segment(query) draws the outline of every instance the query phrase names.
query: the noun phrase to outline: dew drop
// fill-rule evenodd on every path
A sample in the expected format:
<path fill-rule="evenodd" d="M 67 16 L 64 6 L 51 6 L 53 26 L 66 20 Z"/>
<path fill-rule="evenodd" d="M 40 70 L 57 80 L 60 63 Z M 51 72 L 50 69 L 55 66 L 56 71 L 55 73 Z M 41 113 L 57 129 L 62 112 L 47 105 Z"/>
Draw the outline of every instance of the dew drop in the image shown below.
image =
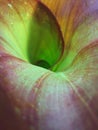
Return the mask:
<path fill-rule="evenodd" d="M 8 7 L 12 8 L 12 4 L 8 3 Z"/>

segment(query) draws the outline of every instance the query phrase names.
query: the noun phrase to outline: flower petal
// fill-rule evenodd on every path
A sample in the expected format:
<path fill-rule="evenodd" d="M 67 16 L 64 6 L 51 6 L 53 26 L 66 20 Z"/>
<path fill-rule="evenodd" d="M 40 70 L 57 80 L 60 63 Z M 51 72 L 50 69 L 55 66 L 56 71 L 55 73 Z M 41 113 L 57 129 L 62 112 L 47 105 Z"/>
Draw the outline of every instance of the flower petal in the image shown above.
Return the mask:
<path fill-rule="evenodd" d="M 32 108 L 32 111 L 33 111 L 33 107 L 35 100 L 37 96 L 37 92 L 39 89 L 39 84 L 41 84 L 44 80 L 44 78 L 48 76 L 51 72 L 48 70 L 44 69 L 40 67 L 34 66 L 21 60 L 14 57 L 10 55 L 6 54 L 0 54 L 0 121 L 1 121 L 0 125 L 0 129 L 11 130 L 17 130 L 17 129 L 21 130 L 25 130 L 30 129 L 31 125 L 28 120 L 29 112 L 26 112 L 27 107 L 28 108 Z M 32 112 L 33 119 L 32 120 L 32 124 L 35 128 L 35 126 L 37 122 L 34 121 L 36 117 L 33 112 Z M 31 98 L 29 102 L 29 96 L 31 96 Z M 30 94 L 31 92 L 32 90 L 32 94 Z M 37 108 L 38 107 L 34 108 L 37 109 Z"/>
<path fill-rule="evenodd" d="M 65 43 L 65 45 L 70 44 L 70 40 L 76 27 L 76 25 L 77 27 L 79 23 L 83 17 L 83 12 L 84 14 L 86 7 L 87 9 L 87 1 L 85 0 L 53 0 L 55 1 L 51 0 L 41 0 L 45 5 L 49 7 L 49 8 L 53 13 L 57 19 L 60 25 L 63 35 Z"/>
<path fill-rule="evenodd" d="M 61 33 L 57 22 L 55 18 L 49 10 L 49 9 L 39 2 L 38 2 L 34 0 L 30 1 L 26 0 L 21 1 L 21 0 L 14 1 L 12 0 L 7 0 L 5 1 L 1 0 L 0 3 L 0 13 L 1 11 L 0 18 L 0 43 L 8 52 L 9 53 L 15 56 L 24 60 L 28 61 L 33 64 L 42 65 L 46 66 L 46 68 L 50 68 L 58 61 L 61 56 L 63 52 L 63 41 Z"/>
<path fill-rule="evenodd" d="M 98 129 L 97 117 L 98 109 L 98 105 L 96 104 L 98 97 L 97 90 L 98 92 L 97 85 L 98 74 L 97 72 L 98 68 L 97 64 L 98 60 L 97 53 L 98 47 L 96 38 L 97 34 L 97 30 L 95 36 L 92 35 L 91 31 L 93 27 L 97 27 L 97 20 L 88 17 L 86 18 L 90 20 L 95 26 L 91 26 L 85 31 L 86 22 L 80 24 L 80 30 L 78 26 L 77 29 L 78 35 L 84 32 L 90 33 L 91 37 L 87 37 L 86 42 L 80 42 L 80 47 L 75 47 L 78 40 L 77 35 L 74 35 L 75 43 L 72 41 L 71 47 L 73 48 L 69 54 L 71 56 L 72 50 L 76 51 L 72 57 L 68 56 L 71 57 L 71 62 L 67 64 L 64 68 L 65 60 L 61 70 L 65 71 L 62 73 L 54 73 L 48 70 L 30 64 L 26 62 L 19 59 L 20 58 L 24 60 L 26 56 L 20 56 L 26 53 L 26 44 L 23 50 L 24 53 L 21 54 L 20 47 L 23 47 L 25 42 L 21 44 L 17 45 L 18 44 L 15 40 L 12 34 L 8 33 L 8 28 L 4 27 L 4 25 L 0 26 L 1 30 L 1 35 L 6 37 L 1 38 L 0 53 L 0 108 L 0 120 L 2 125 L 0 125 L 0 129 L 13 130 L 17 129 L 22 130 L 66 130 L 87 130 Z M 6 10 L 5 2 L 1 1 L 2 5 L 1 7 L 5 7 L 3 11 L 8 12 Z M 22 22 L 22 25 L 18 27 L 18 24 L 15 28 L 19 30 L 19 28 L 24 29 L 24 25 Z M 3 22 L 11 19 L 3 19 L 3 14 L 1 14 Z M 18 36 L 19 42 L 22 35 L 20 32 Z M 14 50 L 7 44 L 3 44 L 8 42 L 14 49 Z M 17 7 L 17 0 L 15 4 L 14 7 Z M 19 54 L 15 53 L 15 50 L 18 51 Z M 19 6 L 18 9 L 24 9 Z M 80 31 L 83 26 L 83 32 Z M 84 33 L 82 41 L 84 39 L 85 35 Z M 22 38 L 24 42 L 27 39 Z M 59 50 L 59 56 L 61 51 L 62 49 Z M 16 18 L 19 20 L 17 17 L 21 17 L 16 15 Z M 19 33 L 15 30 L 15 34 Z M 24 3 L 28 5 L 28 2 Z M 66 67 L 69 67 L 67 71 Z M 4 40 L 8 40 L 7 42 Z M 32 15 L 32 9 L 31 12 Z"/>
<path fill-rule="evenodd" d="M 96 1 L 96 5 L 97 4 L 95 7 L 95 3 L 89 6 L 88 7 L 86 11 L 84 12 L 84 16 L 82 17 L 81 15 L 81 19 L 82 18 L 77 27 L 76 27 L 70 40 L 70 42 L 69 46 L 67 46 L 63 54 L 62 58 L 59 62 L 54 68 L 54 70 L 61 71 L 61 70 L 64 71 L 68 69 L 70 69 L 71 66 L 73 62 L 78 55 L 81 51 L 84 47 L 85 48 L 93 42 L 93 44 L 95 43 L 94 40 L 95 42 L 98 38 L 98 5 Z M 75 17 L 77 18 L 77 21 L 79 21 L 79 17 Z"/>
<path fill-rule="evenodd" d="M 70 81 L 73 88 L 76 92 L 77 94 L 84 103 L 92 117 L 95 123 L 97 124 L 98 116 L 98 103 L 97 105 L 96 100 L 98 100 L 98 79 L 97 81 L 98 77 L 98 39 L 94 41 L 93 42 L 93 38 L 91 42 L 91 43 L 82 49 L 79 53 L 74 60 L 72 64 L 68 70 L 68 71 L 65 72 L 65 76 L 66 74 L 69 78 L 69 82 Z M 76 90 L 80 89 L 80 93 Z M 96 36 L 95 34 L 94 36 Z"/>
<path fill-rule="evenodd" d="M 74 84 L 75 83 L 71 83 L 71 81 L 68 75 L 64 75 L 63 73 L 53 73 L 44 69 L 42 69 L 39 67 L 34 67 L 34 66 L 19 60 L 14 57 L 7 55 L 2 55 L 0 58 L 0 75 L 0 86 L 0 93 L 0 109 L 0 114 L 2 113 L 3 117 L 3 122 L 0 115 L 0 118 L 2 124 L 0 128 L 6 128 L 6 130 L 10 129 L 11 130 L 15 129 L 24 130 L 32 130 L 30 129 L 37 130 L 65 130 L 65 128 L 68 130 L 74 130 L 72 129 L 83 130 L 87 130 L 87 129 L 91 130 L 97 128 L 98 128 L 98 125 L 96 121 L 96 116 L 95 114 L 93 118 L 93 111 L 97 110 L 94 108 L 93 110 L 87 107 L 87 106 L 82 100 L 88 95 L 82 95 L 81 89 L 83 89 L 81 87 L 77 87 L 75 90 L 73 86 Z M 5 120 L 8 119 L 8 121 Z"/>

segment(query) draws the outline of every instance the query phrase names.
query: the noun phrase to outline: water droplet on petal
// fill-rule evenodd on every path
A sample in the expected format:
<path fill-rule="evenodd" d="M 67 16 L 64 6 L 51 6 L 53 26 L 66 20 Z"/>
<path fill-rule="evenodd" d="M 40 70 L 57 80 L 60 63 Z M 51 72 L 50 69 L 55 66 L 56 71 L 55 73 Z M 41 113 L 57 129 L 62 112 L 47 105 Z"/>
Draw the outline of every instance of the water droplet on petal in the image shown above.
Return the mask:
<path fill-rule="evenodd" d="M 12 4 L 8 3 L 8 7 L 12 8 Z"/>

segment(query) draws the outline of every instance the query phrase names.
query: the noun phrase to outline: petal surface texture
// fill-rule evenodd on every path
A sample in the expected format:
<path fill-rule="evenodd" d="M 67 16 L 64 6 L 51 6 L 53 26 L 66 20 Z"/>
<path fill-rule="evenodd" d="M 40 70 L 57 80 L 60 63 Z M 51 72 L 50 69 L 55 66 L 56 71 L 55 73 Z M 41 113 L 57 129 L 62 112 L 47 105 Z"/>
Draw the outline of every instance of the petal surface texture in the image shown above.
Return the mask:
<path fill-rule="evenodd" d="M 0 0 L 0 130 L 98 130 L 98 17 L 98 0 Z"/>

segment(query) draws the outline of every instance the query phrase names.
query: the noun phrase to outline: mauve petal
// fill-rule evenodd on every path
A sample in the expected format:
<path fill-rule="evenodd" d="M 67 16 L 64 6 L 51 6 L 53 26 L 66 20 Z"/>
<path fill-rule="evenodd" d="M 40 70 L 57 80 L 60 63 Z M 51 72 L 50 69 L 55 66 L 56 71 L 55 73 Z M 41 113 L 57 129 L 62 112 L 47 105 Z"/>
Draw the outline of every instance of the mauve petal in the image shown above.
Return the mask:
<path fill-rule="evenodd" d="M 85 90 L 81 86 L 77 86 L 78 82 L 78 77 L 76 84 L 74 80 L 73 83 L 70 75 L 70 78 L 68 74 L 64 75 L 64 73 L 53 73 L 47 70 L 36 67 L 33 66 L 11 56 L 2 54 L 0 58 L 0 75 L 0 82 L 1 86 L 0 87 L 1 91 L 0 96 L 0 105 L 3 118 L 3 122 L 1 126 L 1 128 L 5 126 L 10 128 L 6 128 L 6 130 L 13 130 L 14 126 L 18 126 L 14 128 L 16 128 L 24 130 L 28 129 L 29 130 L 66 130 L 74 130 L 72 129 L 79 130 L 91 130 L 97 128 L 98 128 L 97 119 L 97 115 L 95 115 L 94 111 L 96 111 L 96 106 L 93 101 L 93 97 L 90 92 L 91 97 L 92 96 L 91 100 L 86 100 L 88 95 L 90 94 L 85 94 Z M 88 106 L 88 102 L 90 105 L 90 101 L 93 102 L 94 106 L 92 108 Z M 4 101 L 1 100 L 4 98 Z M 12 123 L 13 125 L 9 124 Z"/>
<path fill-rule="evenodd" d="M 71 26 L 66 26 L 66 20 L 63 19 L 59 21 L 58 16 L 59 12 L 53 14 L 57 17 L 57 18 L 61 27 L 68 32 L 66 35 L 65 44 L 69 42 L 71 37 L 72 37 L 71 41 L 70 48 L 67 47 L 68 51 L 68 57 L 65 61 L 65 55 L 64 55 L 61 66 L 57 69 L 65 72 L 58 73 L 54 73 L 48 70 L 30 64 L 26 62 L 19 59 L 21 54 L 16 54 L 15 56 L 9 55 L 7 51 L 5 51 L 6 46 L 3 45 L 6 39 L 2 39 L 2 42 L 0 46 L 0 63 L 0 116 L 0 122 L 1 120 L 0 128 L 6 130 L 11 130 L 15 129 L 24 130 L 98 130 L 98 107 L 97 103 L 98 95 L 97 91 L 98 91 L 97 87 L 98 81 L 97 83 L 98 75 L 98 54 L 97 27 L 98 23 L 96 10 L 95 12 L 94 9 L 97 9 L 97 5 L 90 6 L 89 3 L 92 1 L 86 1 L 86 6 L 83 0 L 76 1 L 76 5 L 73 0 L 57 2 L 57 4 L 62 6 L 55 6 L 59 8 L 58 10 L 65 9 L 64 16 L 68 17 L 70 21 L 69 25 L 72 23 Z M 52 10 L 51 3 L 52 1 L 48 2 L 46 1 L 47 6 Z M 5 31 L 5 37 L 10 35 L 10 33 L 6 34 L 6 29 Z M 13 5 L 16 7 L 17 1 L 15 1 Z M 6 7 L 4 2 L 2 0 L 3 5 L 2 6 Z M 30 6 L 26 0 L 25 4 Z M 85 11 L 85 7 L 88 7 L 86 13 Z M 69 16 L 72 8 L 72 13 L 69 18 Z M 2 30 L 7 28 L 0 27 Z M 20 3 L 18 8 L 21 9 Z M 86 16 L 86 20 L 82 19 Z M 4 8 L 6 13 L 7 8 Z M 56 4 L 56 2 L 54 0 L 53 2 Z M 72 22 L 76 20 L 76 23 Z M 24 2 L 23 1 L 19 0 L 20 2 Z M 82 10 L 83 12 L 83 18 L 82 15 Z M 12 7 L 10 4 L 8 6 Z M 64 8 L 62 7 L 64 3 Z M 19 39 L 21 39 L 19 34 Z M 11 37 L 14 41 L 15 39 Z M 13 43 L 12 45 L 15 49 Z M 11 52 L 14 54 L 14 51 Z M 65 23 L 64 25 L 61 23 Z M 18 25 L 16 29 L 17 31 Z M 93 31 L 91 30 L 96 29 Z M 92 34 L 95 33 L 95 35 Z M 18 51 L 20 53 L 22 52 Z"/>
<path fill-rule="evenodd" d="M 37 113 L 39 125 L 38 123 L 38 130 L 74 130 L 89 130 L 98 129 L 97 117 L 96 113 L 94 113 L 96 105 L 95 105 L 93 100 L 94 107 L 93 105 L 93 109 L 89 106 L 89 102 L 85 102 L 85 98 L 88 96 L 85 94 L 85 90 L 84 90 L 80 87 L 75 88 L 74 84 L 70 81 L 69 81 L 67 76 L 65 74 L 65 76 L 61 73 L 57 73 L 59 74 L 53 74 L 49 76 L 45 80 L 42 84 L 42 89 L 40 89 L 39 94 L 37 98 L 37 105 L 38 113 Z"/>
<path fill-rule="evenodd" d="M 5 130 L 14 130 L 12 129 L 18 130 L 16 129 L 23 130 L 30 130 L 31 124 L 35 127 L 36 124 L 39 122 L 35 121 L 36 117 L 35 109 L 34 111 L 33 108 L 34 105 L 36 110 L 37 108 L 34 103 L 38 95 L 37 96 L 37 92 L 39 89 L 37 86 L 42 83 L 47 76 L 52 73 L 48 70 L 35 66 L 32 65 L 14 57 L 10 55 L 6 54 L 0 54 L 0 122 L 0 129 Z M 29 122 L 29 118 L 31 115 L 32 114 L 33 118 L 31 123 Z M 32 111 L 32 112 L 30 115 L 28 109 L 30 108 Z M 28 97 L 32 96 L 31 97 L 31 98 Z M 36 130 L 36 129 L 37 128 L 33 129 Z"/>

